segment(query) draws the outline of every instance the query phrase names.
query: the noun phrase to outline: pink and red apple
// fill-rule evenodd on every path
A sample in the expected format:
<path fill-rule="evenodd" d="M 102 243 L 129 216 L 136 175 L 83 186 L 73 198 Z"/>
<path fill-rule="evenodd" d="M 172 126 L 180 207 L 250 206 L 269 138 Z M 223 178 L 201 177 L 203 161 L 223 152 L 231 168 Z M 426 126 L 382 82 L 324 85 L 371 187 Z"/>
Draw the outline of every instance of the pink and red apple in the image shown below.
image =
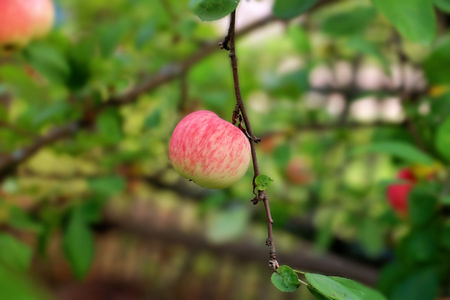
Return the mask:
<path fill-rule="evenodd" d="M 402 216 L 406 216 L 408 211 L 408 199 L 410 191 L 413 187 L 417 180 L 414 174 L 410 169 L 406 168 L 399 171 L 396 178 L 403 180 L 403 182 L 399 183 L 392 184 L 388 187 L 387 192 L 387 197 L 389 202 L 391 206 L 398 214 Z"/>
<path fill-rule="evenodd" d="M 55 11 L 51 0 L 0 0 L 0 52 L 5 51 L 5 52 L 25 46 L 30 40 L 44 36 L 51 28 L 55 17 Z"/>
<path fill-rule="evenodd" d="M 242 131 L 232 124 L 220 118 L 212 112 L 203 110 L 194 112 L 188 115 L 179 122 L 174 131 L 171 138 L 169 148 L 169 154 L 170 160 L 175 170 L 184 177 L 192 180 L 202 187 L 218 189 L 229 187 L 239 181 L 247 171 L 251 157 L 250 145 L 248 139 Z"/>

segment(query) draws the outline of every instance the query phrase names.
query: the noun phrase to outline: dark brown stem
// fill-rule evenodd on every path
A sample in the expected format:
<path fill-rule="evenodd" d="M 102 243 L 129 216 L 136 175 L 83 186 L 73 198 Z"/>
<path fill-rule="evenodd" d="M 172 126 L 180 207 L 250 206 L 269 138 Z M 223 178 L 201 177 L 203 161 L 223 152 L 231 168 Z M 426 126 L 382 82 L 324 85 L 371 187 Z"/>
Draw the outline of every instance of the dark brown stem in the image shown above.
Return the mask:
<path fill-rule="evenodd" d="M 242 116 L 249 139 L 251 151 L 254 173 L 253 180 L 253 192 L 256 196 L 252 201 L 255 204 L 261 201 L 264 203 L 268 225 L 268 237 L 266 243 L 270 248 L 269 266 L 273 267 L 275 270 L 278 269 L 279 265 L 276 259 L 276 254 L 273 236 L 273 221 L 271 214 L 267 192 L 259 190 L 257 196 L 255 191 L 256 187 L 255 180 L 260 174 L 255 148 L 255 144 L 260 141 L 253 133 L 249 119 L 245 109 L 240 88 L 238 70 L 238 64 L 235 45 L 235 27 L 236 11 L 232 11 L 230 18 L 230 24 L 228 34 L 221 44 L 221 48 L 229 50 L 229 55 L 231 60 L 231 64 L 233 76 L 236 99 L 236 103 Z M 233 122 L 235 122 L 236 108 L 233 117 Z"/>

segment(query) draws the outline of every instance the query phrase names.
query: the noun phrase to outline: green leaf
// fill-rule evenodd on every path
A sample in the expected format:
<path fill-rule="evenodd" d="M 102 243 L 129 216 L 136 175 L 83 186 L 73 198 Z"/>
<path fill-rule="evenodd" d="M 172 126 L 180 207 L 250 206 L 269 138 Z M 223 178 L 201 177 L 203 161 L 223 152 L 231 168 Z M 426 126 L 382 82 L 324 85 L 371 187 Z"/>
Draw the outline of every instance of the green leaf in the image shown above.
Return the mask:
<path fill-rule="evenodd" d="M 123 137 L 122 124 L 122 120 L 117 110 L 115 109 L 106 109 L 99 115 L 96 122 L 98 131 L 101 135 L 102 138 L 105 142 L 113 144 L 117 143 L 121 141 Z"/>
<path fill-rule="evenodd" d="M 450 0 L 434 0 L 434 4 L 441 10 L 444 12 L 450 13 Z"/>
<path fill-rule="evenodd" d="M 32 285 L 28 279 L 24 275 L 4 266 L 0 264 L 0 284 L 1 298 L 7 300 L 36 300 L 51 299 L 43 296 L 41 291 L 36 287 Z"/>
<path fill-rule="evenodd" d="M 450 65 L 450 36 L 447 36 L 438 43 L 425 61 L 423 67 L 427 78 L 430 83 L 437 84 L 450 84 L 450 73 L 446 68 L 442 68 L 443 65 Z"/>
<path fill-rule="evenodd" d="M 423 186 L 415 186 L 411 191 L 408 198 L 409 203 L 408 208 L 408 213 L 410 217 L 412 223 L 417 226 L 421 226 L 425 224 L 433 218 L 437 211 L 437 204 L 438 200 L 436 196 L 435 196 L 430 189 Z"/>
<path fill-rule="evenodd" d="M 0 263 L 17 270 L 21 270 L 25 271 L 29 267 L 31 260 L 32 252 L 29 246 L 19 241 L 11 235 L 7 234 L 0 234 Z"/>
<path fill-rule="evenodd" d="M 24 53 L 30 63 L 40 74 L 54 82 L 59 83 L 65 83 L 69 75 L 70 71 L 69 65 L 63 53 L 53 46 L 41 43 L 35 43 L 26 48 Z"/>
<path fill-rule="evenodd" d="M 356 7 L 349 10 L 335 13 L 327 17 L 324 21 L 322 25 L 322 31 L 332 36 L 338 37 L 342 36 L 346 36 L 356 34 L 360 32 L 365 29 L 375 16 L 375 10 L 371 7 L 362 7 Z"/>
<path fill-rule="evenodd" d="M 306 273 L 305 276 L 312 288 L 312 289 L 316 291 L 325 297 L 324 299 L 342 300 L 385 300 L 386 298 L 380 293 L 357 282 L 344 278 L 332 276 L 330 277 L 318 274 Z"/>
<path fill-rule="evenodd" d="M 385 142 L 377 142 L 363 148 L 358 149 L 355 153 L 364 153 L 371 152 L 388 154 L 397 157 L 406 161 L 407 162 L 428 165 L 435 163 L 432 157 L 418 149 L 412 145 L 407 143 L 394 141 L 387 141 Z"/>
<path fill-rule="evenodd" d="M 95 178 L 88 179 L 88 185 L 93 192 L 103 196 L 111 196 L 119 193 L 124 190 L 126 185 L 125 181 L 122 177 L 113 175 L 111 176 L 107 176 Z"/>
<path fill-rule="evenodd" d="M 418 43 L 428 45 L 434 40 L 437 25 L 435 15 L 433 8 L 433 0 L 372 0 L 375 6 L 392 24 L 405 38 Z"/>
<path fill-rule="evenodd" d="M 435 142 L 436 148 L 443 157 L 449 161 L 450 161 L 450 150 L 449 152 L 450 146 L 450 117 L 447 117 L 447 118 L 439 127 L 436 134 Z"/>
<path fill-rule="evenodd" d="M 292 292 L 296 290 L 297 290 L 300 285 L 297 274 L 288 266 L 287 265 L 283 265 L 279 267 L 277 271 L 272 274 L 271 279 L 272 283 L 280 290 L 284 292 Z"/>
<path fill-rule="evenodd" d="M 206 21 L 212 21 L 220 19 L 228 15 L 235 10 L 238 5 L 240 0 L 191 0 L 189 3 L 189 7 L 201 20 Z"/>
<path fill-rule="evenodd" d="M 255 178 L 255 183 L 258 190 L 262 191 L 267 189 L 273 181 L 271 178 L 266 175 L 260 175 Z"/>
<path fill-rule="evenodd" d="M 243 206 L 235 207 L 230 209 L 222 211 L 217 214 L 213 214 L 209 220 L 206 232 L 206 235 L 209 240 L 214 243 L 222 243 L 230 241 L 235 239 L 241 236 L 244 232 L 249 222 L 250 218 L 250 214 L 247 208 Z"/>
<path fill-rule="evenodd" d="M 297 16 L 305 12 L 311 8 L 318 0 L 298 0 L 294 1 L 290 0 L 276 0 L 272 9 L 274 15 L 279 18 L 284 19 L 289 19 Z"/>
<path fill-rule="evenodd" d="M 77 207 L 71 213 L 69 221 L 65 230 L 62 243 L 63 243 L 63 248 L 72 270 L 77 279 L 81 279 L 86 275 L 90 268 L 94 255 L 94 239 L 82 210 Z"/>

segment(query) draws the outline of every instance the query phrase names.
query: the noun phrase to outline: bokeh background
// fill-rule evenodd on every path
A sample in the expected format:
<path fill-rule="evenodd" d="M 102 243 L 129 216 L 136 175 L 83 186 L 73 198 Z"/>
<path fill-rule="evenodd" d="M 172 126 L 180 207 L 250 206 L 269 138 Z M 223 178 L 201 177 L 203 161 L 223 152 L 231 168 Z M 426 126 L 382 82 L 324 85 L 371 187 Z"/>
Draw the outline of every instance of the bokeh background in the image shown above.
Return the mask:
<path fill-rule="evenodd" d="M 168 141 L 177 122 L 191 111 L 207 109 L 230 121 L 235 102 L 229 55 L 217 45 L 225 37 L 229 18 L 203 23 L 188 9 L 188 1 L 166 0 L 102 0 L 92 1 L 54 0 L 58 15 L 52 32 L 42 40 L 35 41 L 23 49 L 0 59 L 0 298 L 5 300 L 54 299 L 114 300 L 125 299 L 314 299 L 304 286 L 294 293 L 282 293 L 269 281 L 273 271 L 268 267 L 267 222 L 262 204 L 252 205 L 252 168 L 238 184 L 224 190 L 206 190 L 181 177 L 172 169 L 168 157 Z M 450 295 L 450 228 L 449 213 L 450 85 L 449 1 L 435 1 L 433 36 L 424 41 L 405 36 L 369 0 L 318 1 L 304 14 L 283 20 L 273 16 L 273 0 L 241 1 L 237 14 L 238 41 L 237 50 L 242 92 L 253 130 L 263 140 L 256 146 L 261 172 L 274 179 L 267 191 L 271 205 L 278 261 L 300 270 L 350 278 L 379 289 L 392 300 L 447 299 Z M 386 197 L 387 186 L 400 183 L 396 173 L 405 168 L 412 169 L 417 178 L 407 211 L 397 212 Z M 423 12 L 418 8 L 407 13 L 414 16 Z"/>

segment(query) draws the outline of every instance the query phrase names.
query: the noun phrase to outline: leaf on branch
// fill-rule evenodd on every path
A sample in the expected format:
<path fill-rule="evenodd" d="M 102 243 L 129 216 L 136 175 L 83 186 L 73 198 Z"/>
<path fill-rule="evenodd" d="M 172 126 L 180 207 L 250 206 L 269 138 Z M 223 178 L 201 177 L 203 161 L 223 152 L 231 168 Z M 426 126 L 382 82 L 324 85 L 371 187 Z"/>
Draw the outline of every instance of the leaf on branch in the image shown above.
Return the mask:
<path fill-rule="evenodd" d="M 267 189 L 273 181 L 269 176 L 265 175 L 260 175 L 255 178 L 255 183 L 258 190 L 262 191 Z"/>
<path fill-rule="evenodd" d="M 296 290 L 297 290 L 300 285 L 297 274 L 288 266 L 287 265 L 283 265 L 278 268 L 277 272 L 273 272 L 271 279 L 272 283 L 280 290 L 284 292 L 292 292 Z"/>
<path fill-rule="evenodd" d="M 240 0 L 191 0 L 189 4 L 189 8 L 203 21 L 214 21 L 222 18 L 228 15 L 235 10 L 238 5 Z"/>
<path fill-rule="evenodd" d="M 328 277 L 320 274 L 306 273 L 305 276 L 309 283 L 308 289 L 319 299 L 346 300 L 386 300 L 386 298 L 380 293 L 359 283 L 349 279 L 333 276 Z"/>

